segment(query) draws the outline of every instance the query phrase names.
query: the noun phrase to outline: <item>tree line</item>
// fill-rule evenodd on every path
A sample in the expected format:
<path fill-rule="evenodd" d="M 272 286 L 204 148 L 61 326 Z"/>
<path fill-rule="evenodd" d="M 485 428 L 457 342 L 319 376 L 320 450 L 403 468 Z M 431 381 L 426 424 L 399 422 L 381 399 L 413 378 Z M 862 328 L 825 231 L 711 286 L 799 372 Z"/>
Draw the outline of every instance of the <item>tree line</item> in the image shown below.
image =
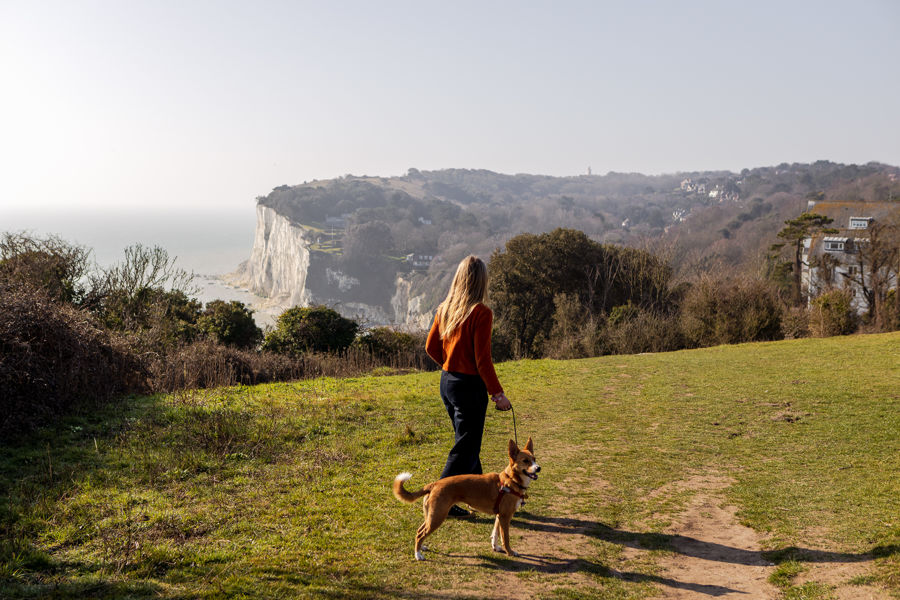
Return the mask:
<path fill-rule="evenodd" d="M 811 212 L 786 221 L 777 238 L 784 241 L 772 245 L 767 271 L 758 275 L 704 272 L 688 277 L 677 277 L 669 264 L 649 251 L 596 242 L 579 230 L 559 229 L 539 235 L 521 234 L 491 255 L 491 302 L 495 315 L 496 353 L 501 357 L 582 357 L 606 354 L 672 350 L 722 344 L 851 333 L 860 329 L 871 332 L 900 330 L 900 296 L 896 287 L 900 270 L 900 205 L 893 217 L 874 223 L 866 233 L 866 240 L 853 255 L 855 267 L 842 281 L 832 281 L 819 296 L 810 299 L 800 280 L 801 252 L 804 240 L 818 233 L 831 231 L 829 218 Z M 851 283 L 861 291 L 866 310 L 860 316 L 852 305 Z"/>
<path fill-rule="evenodd" d="M 3 388 L 1 431 L 39 423 L 81 402 L 102 400 L 126 394 L 292 379 L 319 375 L 363 372 L 381 365 L 393 368 L 437 368 L 424 353 L 424 332 L 401 332 L 389 328 L 365 329 L 327 306 L 293 307 L 280 314 L 274 327 L 264 332 L 254 323 L 252 310 L 239 302 L 211 301 L 204 306 L 193 297 L 192 276 L 179 268 L 162 248 L 136 245 L 125 250 L 123 261 L 105 270 L 92 265 L 90 250 L 58 239 L 6 233 L 0 239 L 0 384 Z M 648 250 L 597 242 L 581 230 L 561 228 L 545 233 L 515 235 L 489 256 L 490 304 L 496 314 L 493 352 L 496 360 L 524 357 L 567 358 L 667 350 L 792 337 L 900 329 L 900 299 L 897 292 L 897 275 L 900 270 L 900 218 L 874 224 L 856 259 L 872 276 L 856 275 L 869 310 L 859 319 L 849 300 L 847 288 L 837 282 L 808 304 L 798 277 L 800 246 L 807 236 L 828 230 L 828 219 L 813 213 L 786 221 L 763 276 L 700 273 L 688 278 L 678 276 L 667 261 Z"/>

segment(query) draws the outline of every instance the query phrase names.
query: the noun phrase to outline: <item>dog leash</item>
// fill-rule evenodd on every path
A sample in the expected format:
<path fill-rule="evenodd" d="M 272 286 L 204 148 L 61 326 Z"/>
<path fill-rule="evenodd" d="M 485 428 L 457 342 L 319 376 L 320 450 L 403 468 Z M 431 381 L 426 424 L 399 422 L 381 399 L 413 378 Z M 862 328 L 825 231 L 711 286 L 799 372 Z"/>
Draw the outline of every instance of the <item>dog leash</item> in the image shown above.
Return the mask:
<path fill-rule="evenodd" d="M 510 409 L 512 413 L 513 422 L 514 430 L 514 437 L 516 445 L 518 446 L 516 421 L 515 412 L 515 411 L 511 403 L 507 398 L 507 400 L 510 405 Z"/>

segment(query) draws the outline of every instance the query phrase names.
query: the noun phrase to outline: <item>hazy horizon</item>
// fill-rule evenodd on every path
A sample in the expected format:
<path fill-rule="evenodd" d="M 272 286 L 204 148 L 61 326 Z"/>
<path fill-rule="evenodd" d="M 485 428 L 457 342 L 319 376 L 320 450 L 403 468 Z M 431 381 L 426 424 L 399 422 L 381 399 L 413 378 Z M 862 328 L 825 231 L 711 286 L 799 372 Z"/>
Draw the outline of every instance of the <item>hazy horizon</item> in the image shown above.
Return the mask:
<path fill-rule="evenodd" d="M 134 2 L 38 0 L 26 3 L 0 2 L 0 75 L 7 84 L 0 100 L 0 205 L 18 204 L 52 212 L 64 206 L 101 207 L 240 209 L 276 186 L 345 175 L 403 175 L 408 169 L 481 168 L 503 173 L 536 173 L 559 176 L 615 171 L 653 174 L 700 170 L 730 170 L 824 159 L 839 162 L 900 164 L 900 82 L 893 76 L 900 51 L 900 5 L 891 1 L 717 3 L 712 1 L 604 3 L 568 1 L 431 4 L 406 1 L 327 4 L 307 2 Z"/>
<path fill-rule="evenodd" d="M 201 275 L 222 275 L 233 271 L 250 256 L 255 230 L 255 206 L 250 206 L 248 210 L 229 209 L 224 211 L 196 208 L 181 210 L 166 206 L 157 208 L 139 207 L 90 207 L 82 210 L 72 207 L 49 211 L 40 208 L 18 207 L 0 207 L 0 232 L 28 232 L 41 237 L 56 235 L 69 242 L 90 248 L 99 266 L 108 266 L 122 260 L 125 247 L 139 243 L 145 246 L 162 246 L 177 262 L 177 266 Z"/>

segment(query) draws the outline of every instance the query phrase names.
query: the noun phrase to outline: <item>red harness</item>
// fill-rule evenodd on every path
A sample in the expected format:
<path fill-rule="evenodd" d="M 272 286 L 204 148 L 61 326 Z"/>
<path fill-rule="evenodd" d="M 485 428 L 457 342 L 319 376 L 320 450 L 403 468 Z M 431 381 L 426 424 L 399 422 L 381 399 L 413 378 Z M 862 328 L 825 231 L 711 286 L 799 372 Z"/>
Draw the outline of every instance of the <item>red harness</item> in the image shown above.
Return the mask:
<path fill-rule="evenodd" d="M 495 502 L 493 510 L 494 514 L 499 514 L 499 510 L 500 504 L 502 499 L 505 494 L 510 494 L 519 498 L 522 500 L 522 504 L 524 505 L 524 501 L 525 495 L 520 493 L 516 492 L 507 486 L 504 485 L 500 487 L 499 493 Z"/>

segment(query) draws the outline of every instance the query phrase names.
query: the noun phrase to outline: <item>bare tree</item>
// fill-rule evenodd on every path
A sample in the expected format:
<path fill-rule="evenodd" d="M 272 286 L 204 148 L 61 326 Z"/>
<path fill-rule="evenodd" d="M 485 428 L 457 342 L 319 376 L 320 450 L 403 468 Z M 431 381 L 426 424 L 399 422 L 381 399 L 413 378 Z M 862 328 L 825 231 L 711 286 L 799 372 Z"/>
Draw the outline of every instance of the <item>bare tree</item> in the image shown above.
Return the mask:
<path fill-rule="evenodd" d="M 845 278 L 861 290 L 871 322 L 879 329 L 889 328 L 888 312 L 900 309 L 897 303 L 897 290 L 893 295 L 894 302 L 889 307 L 887 303 L 890 291 L 897 289 L 900 272 L 900 208 L 886 218 L 875 222 L 867 229 L 868 239 L 856 239 L 855 268 L 852 273 L 844 274 Z"/>
<path fill-rule="evenodd" d="M 104 272 L 105 284 L 112 289 L 123 290 L 130 293 L 149 288 L 162 288 L 167 287 L 171 290 L 187 293 L 194 292 L 194 274 L 175 266 L 178 257 L 170 257 L 167 251 L 160 246 L 146 247 L 139 243 L 126 248 L 124 252 L 124 260 Z"/>
<path fill-rule="evenodd" d="M 85 303 L 90 310 L 101 315 L 108 324 L 116 323 L 118 327 L 130 329 L 145 320 L 145 316 L 155 311 L 167 312 L 172 302 L 180 303 L 191 302 L 189 297 L 199 292 L 194 282 L 194 274 L 175 266 L 177 257 L 170 257 L 167 251 L 160 246 L 148 247 L 138 244 L 125 248 L 123 261 L 92 276 L 90 289 Z"/>

